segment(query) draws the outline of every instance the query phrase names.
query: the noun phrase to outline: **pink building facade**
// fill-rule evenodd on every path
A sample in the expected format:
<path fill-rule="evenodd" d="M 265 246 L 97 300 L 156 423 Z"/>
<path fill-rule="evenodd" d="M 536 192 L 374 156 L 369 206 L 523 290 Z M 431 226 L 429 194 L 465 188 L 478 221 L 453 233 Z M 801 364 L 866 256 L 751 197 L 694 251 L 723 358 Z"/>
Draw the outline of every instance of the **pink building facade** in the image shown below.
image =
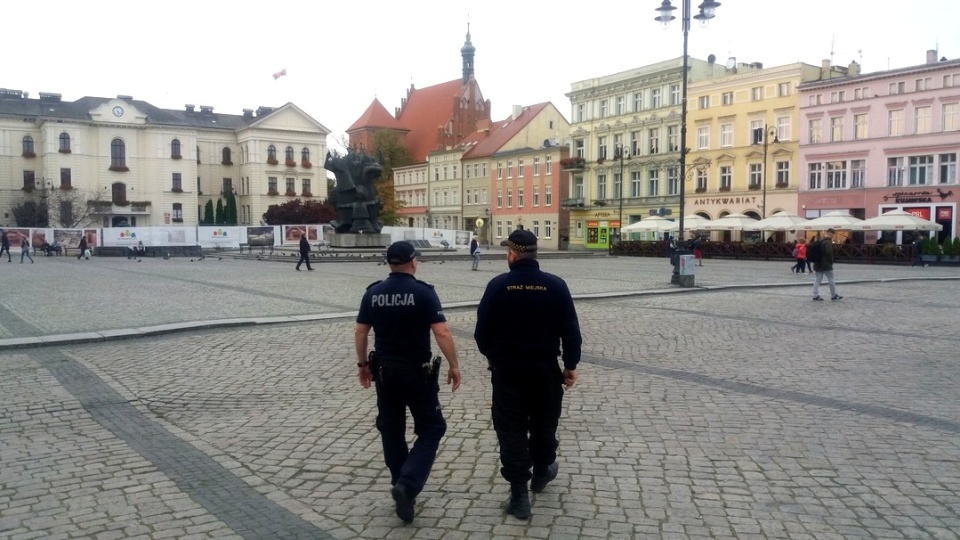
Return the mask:
<path fill-rule="evenodd" d="M 808 83 L 800 86 L 800 146 L 801 182 L 798 197 L 798 214 L 811 219 L 832 211 L 844 211 L 862 219 L 870 218 L 892 209 L 901 209 L 943 225 L 940 239 L 958 236 L 957 204 L 960 199 L 957 164 L 960 153 L 960 60 L 937 59 L 936 51 L 928 51 L 926 64 L 911 67 Z M 872 244 L 878 239 L 879 233 L 874 232 L 853 240 Z M 885 239 L 909 243 L 909 233 L 898 233 Z"/>

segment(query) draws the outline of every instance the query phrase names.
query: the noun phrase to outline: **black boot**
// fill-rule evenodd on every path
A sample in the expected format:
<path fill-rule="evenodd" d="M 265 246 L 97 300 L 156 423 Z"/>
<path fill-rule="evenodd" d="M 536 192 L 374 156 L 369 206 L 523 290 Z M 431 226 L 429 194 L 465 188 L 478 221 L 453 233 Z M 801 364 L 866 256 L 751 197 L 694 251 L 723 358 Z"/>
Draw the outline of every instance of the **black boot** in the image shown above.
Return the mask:
<path fill-rule="evenodd" d="M 507 512 L 518 519 L 525 520 L 530 518 L 531 514 L 531 505 L 527 488 L 526 483 L 522 484 L 516 484 L 511 487 L 511 496 L 508 505 Z"/>
<path fill-rule="evenodd" d="M 546 485 L 557 477 L 558 471 L 558 463 L 554 462 L 541 471 L 537 471 L 536 467 L 530 483 L 530 488 L 533 492 L 538 493 L 542 492 Z"/>

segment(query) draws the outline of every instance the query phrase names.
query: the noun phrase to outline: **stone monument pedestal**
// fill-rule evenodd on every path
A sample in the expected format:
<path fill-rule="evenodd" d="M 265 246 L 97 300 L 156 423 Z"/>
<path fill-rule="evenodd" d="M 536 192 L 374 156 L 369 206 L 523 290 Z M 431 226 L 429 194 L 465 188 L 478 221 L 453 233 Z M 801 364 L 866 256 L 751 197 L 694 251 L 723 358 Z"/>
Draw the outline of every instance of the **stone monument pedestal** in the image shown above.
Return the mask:
<path fill-rule="evenodd" d="M 385 248 L 389 246 L 391 241 L 391 236 L 388 234 L 375 233 L 367 234 L 341 233 L 329 232 L 325 232 L 324 239 L 328 246 L 336 248 Z"/>

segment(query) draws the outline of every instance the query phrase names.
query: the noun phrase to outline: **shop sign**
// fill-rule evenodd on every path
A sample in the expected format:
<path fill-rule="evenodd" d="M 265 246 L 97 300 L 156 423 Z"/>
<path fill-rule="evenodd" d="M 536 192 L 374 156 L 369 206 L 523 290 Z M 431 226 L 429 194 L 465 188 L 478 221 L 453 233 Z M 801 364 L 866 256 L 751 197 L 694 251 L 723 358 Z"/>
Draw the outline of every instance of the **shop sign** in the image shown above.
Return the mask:
<path fill-rule="evenodd" d="M 942 207 L 937 209 L 937 221 L 948 221 L 952 219 L 952 208 L 948 207 Z"/>
<path fill-rule="evenodd" d="M 693 204 L 698 205 L 706 205 L 711 204 L 715 205 L 720 204 L 724 205 L 735 204 L 753 204 L 757 202 L 757 196 L 744 196 L 742 197 L 727 197 L 705 198 L 697 198 L 693 200 Z"/>
<path fill-rule="evenodd" d="M 883 197 L 884 202 L 892 200 L 896 203 L 900 204 L 913 203 L 930 203 L 934 202 L 934 197 L 939 197 L 941 202 L 953 196 L 953 191 L 944 191 L 938 188 L 934 191 L 930 190 L 900 191 Z"/>
<path fill-rule="evenodd" d="M 930 215 L 931 211 L 929 207 L 904 207 L 903 210 L 916 217 L 926 220 L 930 220 Z"/>

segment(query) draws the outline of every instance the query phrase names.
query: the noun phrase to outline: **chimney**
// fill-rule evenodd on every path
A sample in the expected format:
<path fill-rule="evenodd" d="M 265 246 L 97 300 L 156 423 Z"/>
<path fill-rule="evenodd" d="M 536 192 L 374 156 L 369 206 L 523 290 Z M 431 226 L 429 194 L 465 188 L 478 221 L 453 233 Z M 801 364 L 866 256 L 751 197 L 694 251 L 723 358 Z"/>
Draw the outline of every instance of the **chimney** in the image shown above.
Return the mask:
<path fill-rule="evenodd" d="M 861 72 L 860 70 L 861 68 L 858 62 L 852 60 L 848 67 L 848 76 L 854 77 L 859 76 Z"/>
<path fill-rule="evenodd" d="M 256 115 L 259 117 L 266 115 L 272 112 L 273 108 L 272 107 L 260 106 L 256 111 Z"/>
<path fill-rule="evenodd" d="M 253 110 L 251 109 L 243 109 L 243 117 L 248 119 L 253 118 Z"/>
<path fill-rule="evenodd" d="M 826 79 L 830 78 L 831 74 L 831 61 L 828 59 L 823 59 L 821 65 L 821 70 L 820 79 Z"/>
<path fill-rule="evenodd" d="M 201 114 L 213 115 L 213 107 L 211 106 L 206 106 L 200 105 L 200 110 Z"/>
<path fill-rule="evenodd" d="M 926 64 L 933 64 L 937 62 L 937 50 L 931 49 L 926 51 Z"/>
<path fill-rule="evenodd" d="M 117 99 L 128 101 L 132 101 L 133 99 L 133 97 L 128 95 L 119 95 L 118 94 Z"/>
<path fill-rule="evenodd" d="M 195 106 L 192 104 L 186 104 L 185 107 L 186 112 L 190 114 L 193 114 L 195 111 Z"/>
<path fill-rule="evenodd" d="M 58 93 L 54 93 L 40 92 L 40 102 L 61 102 L 62 95 Z"/>
<path fill-rule="evenodd" d="M 522 106 L 518 105 L 514 105 L 512 108 L 512 114 L 511 116 L 512 120 L 515 120 L 523 113 L 524 109 Z"/>

